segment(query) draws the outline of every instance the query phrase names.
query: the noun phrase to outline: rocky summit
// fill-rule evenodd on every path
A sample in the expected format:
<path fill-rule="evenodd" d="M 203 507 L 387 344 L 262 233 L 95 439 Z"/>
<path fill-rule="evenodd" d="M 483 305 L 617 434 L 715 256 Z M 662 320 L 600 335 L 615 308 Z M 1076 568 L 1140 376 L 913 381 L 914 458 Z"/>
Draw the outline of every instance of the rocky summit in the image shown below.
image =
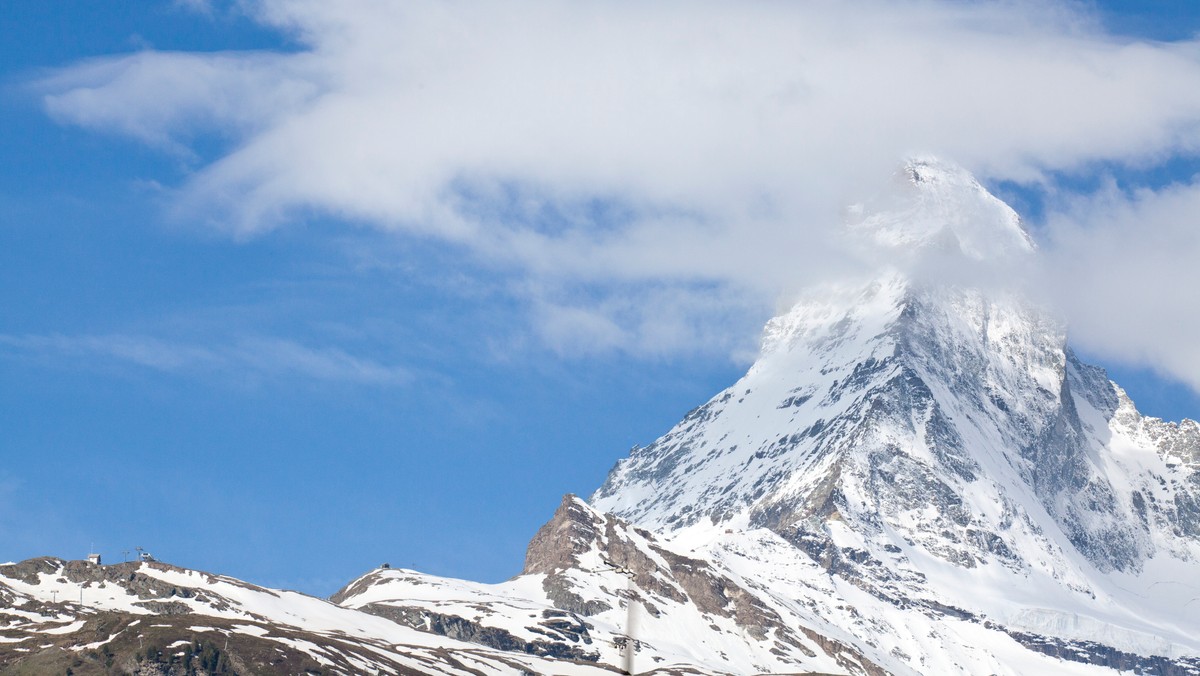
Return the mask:
<path fill-rule="evenodd" d="M 742 379 L 694 410 L 661 438 L 621 459 L 589 501 L 569 495 L 530 543 L 523 573 L 502 584 L 481 584 L 396 569 L 371 570 L 326 601 L 157 563 L 95 564 L 43 558 L 0 567 L 0 673 L 193 674 L 251 673 L 822 674 L 1200 674 L 1200 424 L 1146 418 L 1101 369 L 1082 362 L 1070 348 L 1065 326 L 1025 294 L 994 282 L 1039 254 L 1016 214 L 960 168 L 929 158 L 909 161 L 881 197 L 848 210 L 844 236 L 876 261 L 868 273 L 809 289 L 766 327 L 758 359 Z"/>

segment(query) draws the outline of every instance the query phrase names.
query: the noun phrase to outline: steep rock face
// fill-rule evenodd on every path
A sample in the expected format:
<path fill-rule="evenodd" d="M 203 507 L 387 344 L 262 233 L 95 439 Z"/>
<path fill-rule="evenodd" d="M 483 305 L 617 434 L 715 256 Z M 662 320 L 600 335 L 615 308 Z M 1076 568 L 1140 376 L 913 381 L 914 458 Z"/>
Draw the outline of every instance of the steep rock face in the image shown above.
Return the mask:
<path fill-rule="evenodd" d="M 1200 539 L 1200 423 L 1190 420 L 1174 423 L 1140 415 L 1124 391 L 1114 385 L 1112 392 L 1111 434 L 1114 448 L 1121 450 L 1122 460 L 1141 460 L 1137 453 L 1128 453 L 1129 448 L 1154 448 L 1163 464 L 1153 463 L 1141 473 L 1129 497 L 1138 517 L 1152 533 L 1168 532 L 1176 536 L 1193 540 Z"/>

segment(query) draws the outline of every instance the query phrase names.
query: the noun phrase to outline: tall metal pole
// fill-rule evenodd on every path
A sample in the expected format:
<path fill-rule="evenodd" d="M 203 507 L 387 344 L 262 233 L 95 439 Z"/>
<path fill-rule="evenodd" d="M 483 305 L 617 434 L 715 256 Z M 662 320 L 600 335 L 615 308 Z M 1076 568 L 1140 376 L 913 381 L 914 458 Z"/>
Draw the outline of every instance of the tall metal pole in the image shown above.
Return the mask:
<path fill-rule="evenodd" d="M 609 571 L 617 572 L 627 577 L 627 593 L 628 599 L 627 603 L 626 634 L 624 664 L 624 674 L 635 675 L 634 660 L 637 643 L 636 637 L 637 631 L 637 606 L 641 604 L 637 600 L 636 589 L 634 581 L 635 573 L 626 567 L 618 565 L 609 560 L 602 558 L 602 562 L 607 566 Z"/>
<path fill-rule="evenodd" d="M 636 635 L 637 611 L 638 601 L 636 600 L 633 576 L 631 572 L 627 576 L 629 597 L 627 605 L 626 634 L 627 633 L 626 651 L 624 663 L 624 671 L 631 676 L 635 675 L 634 660 L 637 646 Z"/>

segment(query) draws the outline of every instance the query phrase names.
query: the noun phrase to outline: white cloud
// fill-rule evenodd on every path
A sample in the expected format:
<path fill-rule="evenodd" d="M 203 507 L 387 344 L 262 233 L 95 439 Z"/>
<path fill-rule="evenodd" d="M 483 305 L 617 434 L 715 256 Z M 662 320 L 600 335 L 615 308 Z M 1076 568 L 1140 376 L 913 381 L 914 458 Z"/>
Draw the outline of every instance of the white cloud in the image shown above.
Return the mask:
<path fill-rule="evenodd" d="M 187 54 L 148 52 L 73 65 L 42 83 L 48 109 L 61 121 L 114 131 L 165 147 L 186 148 L 199 134 L 224 134 L 231 149 L 204 165 L 178 189 L 178 212 L 246 236 L 315 212 L 463 246 L 490 264 L 508 266 L 525 282 L 544 337 L 554 345 L 656 353 L 714 339 L 704 316 L 738 301 L 753 316 L 796 287 L 846 267 L 845 253 L 829 241 L 842 207 L 882 183 L 902 156 L 925 151 L 953 158 L 986 179 L 1047 180 L 1047 171 L 1088 171 L 1094 162 L 1153 165 L 1167 156 L 1200 152 L 1200 42 L 1158 43 L 1116 38 L 1074 4 L 1033 2 L 667 0 L 658 2 L 541 1 L 528 3 L 355 0 L 262 0 L 245 6 L 259 20 L 286 32 L 303 48 L 294 53 Z M 1129 331 L 1126 338 L 1098 344 L 1121 354 L 1148 357 L 1177 349 L 1152 331 Z M 1110 253 L 1068 229 L 1055 241 L 1091 257 Z M 1110 224 L 1115 234 L 1136 231 L 1143 223 L 1132 217 Z M 1161 265 L 1176 271 L 1193 264 L 1173 250 Z M 1095 215 L 1082 206 L 1052 222 Z M 1085 334 L 1097 324 L 1085 314 L 1077 323 Z M 1151 200 L 1138 198 L 1127 208 L 1146 209 Z M 1065 298 L 1067 308 L 1097 305 Z"/>
<path fill-rule="evenodd" d="M 1195 299 L 1200 286 L 1200 176 L 1191 183 L 1172 185 L 1158 191 L 1140 190 L 1125 192 L 1110 184 L 1092 196 L 1070 198 L 1051 216 L 1044 288 L 1051 289 L 1071 319 L 1073 338 L 1092 353 L 1129 363 L 1149 366 L 1185 382 L 1200 392 L 1200 318 Z"/>
<path fill-rule="evenodd" d="M 67 336 L 61 335 L 0 335 L 0 350 L 56 357 L 115 360 L 159 371 L 189 374 L 215 373 L 277 378 L 296 377 L 313 380 L 387 386 L 407 384 L 413 377 L 407 369 L 351 355 L 338 348 L 314 348 L 284 339 L 246 336 L 223 345 L 203 346 L 138 335 Z"/>
<path fill-rule="evenodd" d="M 311 73 L 293 74 L 300 65 L 292 58 L 260 53 L 187 54 L 146 50 L 121 58 L 89 60 L 44 79 L 39 85 L 45 92 L 45 108 L 56 119 L 99 130 L 115 131 L 163 148 L 186 153 L 195 131 L 206 130 L 235 138 L 263 131 L 292 109 L 303 104 L 319 91 Z"/>

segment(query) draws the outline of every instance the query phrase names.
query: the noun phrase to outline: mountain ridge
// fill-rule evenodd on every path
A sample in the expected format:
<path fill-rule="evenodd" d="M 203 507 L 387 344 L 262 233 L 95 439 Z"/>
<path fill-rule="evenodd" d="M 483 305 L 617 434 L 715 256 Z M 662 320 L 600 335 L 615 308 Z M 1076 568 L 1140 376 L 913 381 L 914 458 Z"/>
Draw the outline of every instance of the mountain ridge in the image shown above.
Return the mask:
<path fill-rule="evenodd" d="M 970 282 L 956 267 L 948 282 L 934 273 L 942 262 L 999 269 L 1038 253 L 1014 212 L 958 167 L 930 158 L 909 160 L 880 198 L 850 210 L 846 235 L 886 261 L 870 275 L 814 286 L 764 328 L 761 353 L 744 377 L 689 413 L 661 438 L 621 459 L 588 501 L 568 494 L 530 543 L 522 573 L 501 584 L 483 584 L 382 567 L 364 574 L 325 601 L 156 564 L 95 567 L 47 559 L 0 567 L 0 674 L 15 673 L 34 656 L 102 669 L 105 644 L 124 668 L 150 668 L 147 654 L 131 651 L 139 617 L 216 618 L 172 627 L 173 641 L 191 644 L 190 665 L 224 636 L 246 639 L 225 657 L 253 672 L 277 643 L 286 664 L 329 673 L 599 673 L 730 674 L 814 672 L 832 674 L 1108 674 L 1120 672 L 1200 675 L 1200 534 L 1200 424 L 1147 418 L 1101 368 L 1083 363 L 1069 346 L 1067 326 L 1022 293 Z M 106 643 L 97 638 L 98 616 L 111 618 Z M 82 589 L 84 604 L 65 598 Z"/>

